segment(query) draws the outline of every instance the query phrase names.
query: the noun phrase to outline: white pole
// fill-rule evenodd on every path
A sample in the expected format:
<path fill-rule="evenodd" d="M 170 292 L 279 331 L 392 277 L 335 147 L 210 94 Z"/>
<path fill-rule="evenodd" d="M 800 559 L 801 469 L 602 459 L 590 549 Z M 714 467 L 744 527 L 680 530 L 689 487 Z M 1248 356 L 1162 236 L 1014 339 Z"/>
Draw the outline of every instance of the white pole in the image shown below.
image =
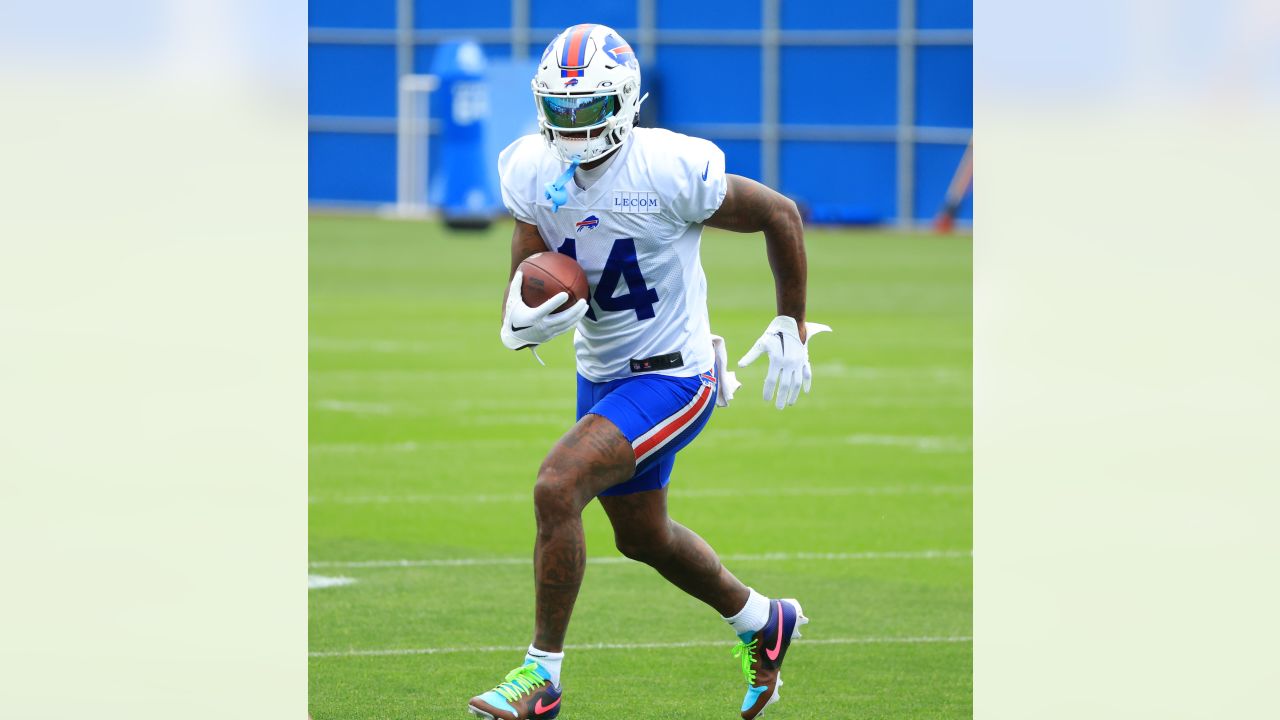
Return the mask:
<path fill-rule="evenodd" d="M 399 105 L 397 119 L 397 196 L 396 213 L 403 217 L 420 217 L 426 214 L 429 208 L 427 199 L 429 166 L 430 132 L 429 96 L 438 86 L 438 77 L 431 75 L 405 75 L 400 78 L 399 89 Z"/>
<path fill-rule="evenodd" d="M 897 224 L 901 229 L 909 229 L 914 225 L 915 157 L 915 100 L 916 84 L 915 71 L 916 49 L 915 43 L 916 27 L 916 0 L 899 0 L 899 22 L 897 47 L 898 60 L 896 168 L 897 182 L 896 188 Z"/>

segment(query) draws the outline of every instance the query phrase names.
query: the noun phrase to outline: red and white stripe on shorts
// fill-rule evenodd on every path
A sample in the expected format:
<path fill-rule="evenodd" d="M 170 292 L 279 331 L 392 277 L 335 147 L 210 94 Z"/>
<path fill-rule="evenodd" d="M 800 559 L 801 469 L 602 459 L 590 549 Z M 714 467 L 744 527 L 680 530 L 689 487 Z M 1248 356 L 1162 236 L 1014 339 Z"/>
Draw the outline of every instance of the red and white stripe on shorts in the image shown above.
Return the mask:
<path fill-rule="evenodd" d="M 632 443 L 637 465 L 661 450 L 697 421 L 701 414 L 714 399 L 716 390 L 714 386 L 704 384 L 694 398 L 685 406 L 667 418 L 661 421 L 653 428 L 639 437 Z"/>

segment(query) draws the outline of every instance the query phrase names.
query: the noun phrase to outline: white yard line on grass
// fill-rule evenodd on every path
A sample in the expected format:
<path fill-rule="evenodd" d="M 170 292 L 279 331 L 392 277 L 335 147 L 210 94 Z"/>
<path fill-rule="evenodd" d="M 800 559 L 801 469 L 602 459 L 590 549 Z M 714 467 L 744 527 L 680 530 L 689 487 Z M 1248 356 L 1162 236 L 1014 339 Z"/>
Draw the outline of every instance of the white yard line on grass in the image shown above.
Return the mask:
<path fill-rule="evenodd" d="M 317 589 L 349 585 L 356 582 L 355 578 L 343 577 L 333 577 L 308 574 L 308 589 Z"/>
<path fill-rule="evenodd" d="M 939 495 L 972 494 L 972 485 L 898 485 L 892 486 L 807 487 L 755 488 L 696 488 L 684 490 L 680 489 L 673 490 L 669 493 L 672 498 L 720 498 L 746 496 L 761 497 L 827 497 L 850 496 L 907 495 Z"/>
<path fill-rule="evenodd" d="M 426 442 L 408 441 L 389 443 L 312 443 L 309 448 L 311 453 L 338 454 L 410 453 L 426 450 L 441 450 L 452 451 L 470 449 L 514 448 L 532 446 L 549 447 L 549 442 L 544 438 L 521 440 L 494 438 L 488 439 L 447 440 Z"/>
<path fill-rule="evenodd" d="M 405 369 L 318 369 L 310 369 L 309 374 L 312 378 L 325 383 L 347 381 L 355 381 L 363 385 L 371 380 L 390 381 L 410 381 L 424 383 L 435 381 L 450 383 L 482 381 L 502 381 L 511 382 L 520 378 L 538 378 L 545 381 L 547 375 L 535 363 L 533 368 L 521 369 L 474 369 L 457 368 L 445 370 Z"/>
<path fill-rule="evenodd" d="M 971 450 L 971 442 L 969 438 L 919 436 L 900 436 L 886 435 L 856 434 L 847 436 L 843 440 L 846 444 L 855 445 L 906 447 L 923 452 L 966 452 Z"/>
<path fill-rule="evenodd" d="M 527 646 L 476 646 L 469 647 L 412 648 L 371 650 L 315 651 L 308 653 L 311 658 L 428 655 L 475 652 L 517 652 L 527 650 Z M 807 645 L 911 644 L 964 643 L 972 642 L 972 636 L 922 636 L 918 637 L 879 637 L 802 639 L 797 642 Z M 702 640 L 694 641 L 655 643 L 605 643 L 566 645 L 565 650 L 581 651 L 588 650 L 637 650 L 723 647 L 731 644 L 721 640 Z"/>
<path fill-rule="evenodd" d="M 768 562 L 804 560 L 837 561 L 897 559 L 933 559 L 972 558 L 972 550 L 925 550 L 921 551 L 877 551 L 842 553 L 787 552 L 756 554 L 733 554 L 721 555 L 721 560 L 731 562 Z M 531 557 L 496 557 L 492 558 L 458 558 L 446 559 L 342 561 L 317 561 L 309 563 L 311 568 L 396 568 L 531 565 Z M 587 563 L 593 565 L 608 565 L 639 564 L 634 561 L 620 556 L 588 557 Z"/>
<path fill-rule="evenodd" d="M 814 375 L 820 378 L 828 376 L 843 377 L 872 381 L 929 379 L 941 383 L 971 383 L 972 373 L 969 368 L 948 366 L 920 367 L 893 367 L 853 366 L 838 362 L 825 362 L 812 365 Z"/>
<path fill-rule="evenodd" d="M 319 337 L 313 336 L 308 343 L 311 350 L 342 352 L 402 353 L 409 354 L 427 354 L 440 351 L 448 347 L 447 343 L 406 342 L 402 341 Z"/>
<path fill-rule="evenodd" d="M 700 442 L 711 445 L 737 445 L 759 441 L 768 441 L 808 447 L 829 447 L 839 445 L 903 448 L 921 453 L 968 453 L 973 448 L 970 438 L 960 437 L 910 435 L 858 434 L 831 436 L 792 436 L 753 432 L 710 433 Z M 496 446 L 548 448 L 553 440 L 546 438 L 519 440 L 478 438 L 427 442 L 409 441 L 390 443 L 314 443 L 309 447 L 312 453 L 406 453 L 435 450 L 462 450 Z M 472 412 L 463 416 L 466 425 L 498 425 L 502 424 L 535 425 L 567 425 L 569 421 L 564 416 L 547 414 L 519 414 Z M 318 400 L 313 407 L 323 410 L 372 414 L 416 414 L 395 411 L 390 405 L 346 402 L 334 400 Z"/>
<path fill-rule="evenodd" d="M 903 485 L 874 487 L 794 487 L 772 488 L 699 488 L 670 491 L 670 497 L 674 499 L 693 499 L 747 497 L 825 497 L 923 495 L 966 495 L 972 493 L 972 485 Z M 514 503 L 531 502 L 531 489 L 527 492 L 502 494 L 450 495 L 422 494 L 396 495 L 375 495 L 320 497 L 309 497 L 309 504 L 418 504 L 449 503 L 476 504 L 509 502 Z"/>
<path fill-rule="evenodd" d="M 971 452 L 972 446 L 970 438 L 962 437 L 906 435 L 858 434 L 832 436 L 812 435 L 792 436 L 788 435 L 756 433 L 754 437 L 743 434 L 737 435 L 728 435 L 712 432 L 699 443 L 720 446 L 740 446 L 745 443 L 760 442 L 791 446 L 826 448 L 842 445 L 866 447 L 877 447 L 900 448 L 919 453 L 946 453 L 961 454 Z"/>
<path fill-rule="evenodd" d="M 337 412 L 345 412 L 359 414 L 392 414 L 393 410 L 392 406 L 380 403 L 355 402 L 332 399 L 320 399 L 313 402 L 311 406 L 315 409 Z"/>
<path fill-rule="evenodd" d="M 488 413 L 472 411 L 459 417 L 459 423 L 465 425 L 541 425 L 566 426 L 570 423 L 565 416 L 557 414 L 498 413 Z M 549 439 L 542 439 L 543 444 L 549 444 Z"/>

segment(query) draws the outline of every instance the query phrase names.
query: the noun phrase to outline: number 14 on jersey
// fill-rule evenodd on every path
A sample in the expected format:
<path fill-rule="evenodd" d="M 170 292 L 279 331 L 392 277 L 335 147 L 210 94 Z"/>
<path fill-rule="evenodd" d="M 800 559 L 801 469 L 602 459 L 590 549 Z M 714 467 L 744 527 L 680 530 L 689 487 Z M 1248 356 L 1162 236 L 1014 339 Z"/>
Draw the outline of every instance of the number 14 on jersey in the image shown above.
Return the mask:
<path fill-rule="evenodd" d="M 591 299 L 601 310 L 611 312 L 635 310 L 637 322 L 655 318 L 654 304 L 659 300 L 656 290 L 647 287 L 638 262 L 634 239 L 622 238 L 615 240 Z M 556 251 L 577 260 L 576 238 L 567 238 Z M 627 292 L 621 295 L 614 295 L 624 278 Z M 589 307 L 586 317 L 594 321 L 598 320 L 593 307 Z"/>

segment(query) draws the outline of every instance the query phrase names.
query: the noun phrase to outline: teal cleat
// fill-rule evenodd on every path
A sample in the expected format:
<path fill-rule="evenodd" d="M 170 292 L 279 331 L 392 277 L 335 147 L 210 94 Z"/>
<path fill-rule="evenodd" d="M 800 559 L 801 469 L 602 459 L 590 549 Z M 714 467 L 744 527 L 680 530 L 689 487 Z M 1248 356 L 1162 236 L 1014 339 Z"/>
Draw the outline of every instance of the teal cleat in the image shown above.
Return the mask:
<path fill-rule="evenodd" d="M 770 618 L 763 629 L 751 635 L 743 634 L 733 649 L 734 656 L 740 658 L 744 677 L 748 686 L 741 708 L 741 715 L 744 720 L 750 720 L 761 715 L 768 706 L 780 699 L 779 690 L 783 683 L 780 677 L 780 670 L 787 651 L 792 640 L 801 636 L 799 627 L 809 622 L 799 603 L 795 599 L 770 600 Z"/>
<path fill-rule="evenodd" d="M 508 673 L 503 682 L 491 690 L 469 700 L 468 710 L 472 715 L 487 720 L 551 720 L 557 716 L 561 708 L 562 691 L 551 684 L 549 674 L 537 663 L 530 661 Z"/>

